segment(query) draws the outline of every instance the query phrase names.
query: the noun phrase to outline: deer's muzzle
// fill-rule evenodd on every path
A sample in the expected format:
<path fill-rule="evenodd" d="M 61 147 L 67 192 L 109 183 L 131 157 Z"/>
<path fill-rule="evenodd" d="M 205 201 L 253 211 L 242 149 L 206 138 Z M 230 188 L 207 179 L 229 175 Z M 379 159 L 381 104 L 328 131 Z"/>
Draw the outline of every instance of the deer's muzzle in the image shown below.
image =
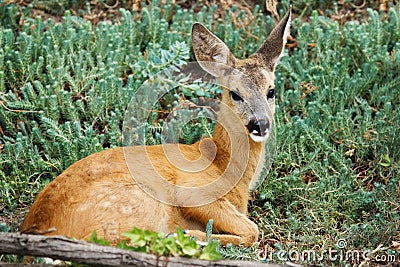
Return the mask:
<path fill-rule="evenodd" d="M 270 123 L 268 119 L 258 119 L 260 120 L 255 119 L 251 119 L 247 126 L 246 126 L 252 139 L 257 142 L 261 142 L 266 140 L 268 136 L 270 125 Z"/>

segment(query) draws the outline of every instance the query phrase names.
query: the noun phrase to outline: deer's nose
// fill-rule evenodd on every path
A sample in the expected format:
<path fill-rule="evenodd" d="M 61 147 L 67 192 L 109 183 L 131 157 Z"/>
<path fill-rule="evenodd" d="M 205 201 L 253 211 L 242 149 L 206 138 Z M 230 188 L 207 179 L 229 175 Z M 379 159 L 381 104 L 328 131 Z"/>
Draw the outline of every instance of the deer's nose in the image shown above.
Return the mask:
<path fill-rule="evenodd" d="M 270 126 L 269 120 L 267 119 L 258 119 L 260 120 L 255 119 L 251 119 L 248 125 L 247 126 L 248 132 L 258 136 L 262 136 L 266 135 Z"/>

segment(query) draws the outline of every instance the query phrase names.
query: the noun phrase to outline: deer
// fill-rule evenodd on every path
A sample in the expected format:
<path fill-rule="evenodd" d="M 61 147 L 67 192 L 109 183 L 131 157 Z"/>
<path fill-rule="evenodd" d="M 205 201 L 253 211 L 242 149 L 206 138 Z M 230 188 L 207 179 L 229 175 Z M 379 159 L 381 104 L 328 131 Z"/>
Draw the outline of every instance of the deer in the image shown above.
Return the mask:
<path fill-rule="evenodd" d="M 250 246 L 258 241 L 259 233 L 258 225 L 248 218 L 249 189 L 252 182 L 260 175 L 267 140 L 272 127 L 275 110 L 275 69 L 279 60 L 283 56 L 291 21 L 291 8 L 274 28 L 258 50 L 245 59 L 236 58 L 225 43 L 200 23 L 194 23 L 192 27 L 192 45 L 195 56 L 201 67 L 208 73 L 214 76 L 222 85 L 221 104 L 216 125 L 212 137 L 207 137 L 191 145 L 179 144 L 179 152 L 187 158 L 186 164 L 190 164 L 202 156 L 209 160 L 207 167 L 197 172 L 188 172 L 183 169 L 179 169 L 167 159 L 164 152 L 175 149 L 172 144 L 110 148 L 93 154 L 74 163 L 48 184 L 37 196 L 33 204 L 25 217 L 20 229 L 22 233 L 49 235 L 59 235 L 79 239 L 89 239 L 94 230 L 101 237 L 110 240 L 118 240 L 123 232 L 131 230 L 135 227 L 165 233 L 174 233 L 177 227 L 183 229 L 186 235 L 192 236 L 201 242 L 206 240 L 206 226 L 211 218 L 213 223 L 211 239 L 217 239 L 223 244 Z M 137 181 L 143 179 L 152 180 L 150 167 L 154 169 L 170 184 L 178 186 L 198 188 L 213 182 L 218 178 L 222 185 L 210 193 L 210 201 L 196 205 L 185 205 L 183 200 L 197 198 L 196 195 L 184 193 L 177 197 L 179 192 L 161 187 L 157 188 L 162 194 L 181 199 L 181 205 L 173 205 L 159 200 L 144 190 Z M 199 197 L 207 198 L 208 190 L 198 190 Z M 225 189 L 227 185 L 229 190 L 216 197 L 215 192 Z M 142 165 L 145 159 L 154 163 L 150 166 Z M 133 162 L 127 163 L 127 154 Z M 135 167 L 128 169 L 128 163 Z"/>

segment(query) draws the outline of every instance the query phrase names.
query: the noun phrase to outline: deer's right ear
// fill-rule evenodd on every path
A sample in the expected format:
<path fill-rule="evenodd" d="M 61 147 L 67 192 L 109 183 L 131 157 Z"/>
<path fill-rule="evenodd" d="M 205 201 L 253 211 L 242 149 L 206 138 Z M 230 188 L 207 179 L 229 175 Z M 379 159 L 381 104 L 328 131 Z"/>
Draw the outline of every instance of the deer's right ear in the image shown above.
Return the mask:
<path fill-rule="evenodd" d="M 200 23 L 194 23 L 192 27 L 192 43 L 195 56 L 198 62 L 202 68 L 213 76 L 218 77 L 222 75 L 225 69 L 233 67 L 234 56 L 230 51 L 226 44 L 216 36 Z"/>

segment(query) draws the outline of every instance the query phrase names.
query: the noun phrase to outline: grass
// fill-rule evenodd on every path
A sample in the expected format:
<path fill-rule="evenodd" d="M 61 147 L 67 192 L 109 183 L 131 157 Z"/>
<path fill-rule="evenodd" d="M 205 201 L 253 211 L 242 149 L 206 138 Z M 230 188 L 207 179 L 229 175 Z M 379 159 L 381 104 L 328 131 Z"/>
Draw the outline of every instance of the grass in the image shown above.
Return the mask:
<path fill-rule="evenodd" d="M 294 40 L 278 67 L 276 83 L 278 104 L 276 116 L 277 138 L 277 152 L 267 179 L 253 194 L 249 214 L 260 228 L 260 245 L 249 249 L 229 246 L 220 252 L 227 258 L 261 260 L 279 262 L 278 251 L 314 249 L 319 252 L 337 247 L 338 240 L 346 239 L 346 249 L 371 250 L 377 249 L 376 254 L 398 254 L 392 242 L 400 240 L 399 192 L 400 174 L 400 94 L 400 8 L 393 2 L 389 3 L 390 8 L 380 12 L 368 8 L 360 20 L 344 23 L 311 10 L 314 6 L 299 6 L 297 14 L 306 8 L 305 17 L 293 21 L 292 34 Z M 163 6 L 155 1 L 152 6 L 143 6 L 140 12 L 119 11 L 118 23 L 92 22 L 73 16 L 67 10 L 60 22 L 31 17 L 35 10 L 32 6 L 20 9 L 14 4 L 0 4 L 0 88 L 0 206 L 2 231 L 15 231 L 20 220 L 13 217 L 32 203 L 36 194 L 52 179 L 75 161 L 94 152 L 121 144 L 121 128 L 125 108 L 135 90 L 153 73 L 166 64 L 179 65 L 193 57 L 190 51 L 189 30 L 193 21 L 202 21 L 228 43 L 238 57 L 246 56 L 255 50 L 271 27 L 273 20 L 264 16 L 255 8 L 254 14 L 233 8 L 223 13 L 224 20 L 212 17 L 217 6 L 204 7 L 193 15 L 187 9 L 171 5 Z M 190 129 L 184 141 L 192 141 L 203 134 Z M 326 259 L 312 263 L 337 265 L 345 263 Z M 155 131 L 148 133 L 152 143 L 160 142 Z M 193 92 L 175 92 L 188 99 Z M 272 252 L 271 257 L 259 257 L 260 252 Z M 287 8 L 288 1 L 282 1 L 280 8 Z M 168 101 L 172 107 L 176 98 L 172 97 Z M 159 123 L 158 112 L 154 117 L 154 123 Z M 334 8 L 323 13 L 335 14 Z M 211 97 L 218 97 L 218 93 L 212 92 Z"/>

